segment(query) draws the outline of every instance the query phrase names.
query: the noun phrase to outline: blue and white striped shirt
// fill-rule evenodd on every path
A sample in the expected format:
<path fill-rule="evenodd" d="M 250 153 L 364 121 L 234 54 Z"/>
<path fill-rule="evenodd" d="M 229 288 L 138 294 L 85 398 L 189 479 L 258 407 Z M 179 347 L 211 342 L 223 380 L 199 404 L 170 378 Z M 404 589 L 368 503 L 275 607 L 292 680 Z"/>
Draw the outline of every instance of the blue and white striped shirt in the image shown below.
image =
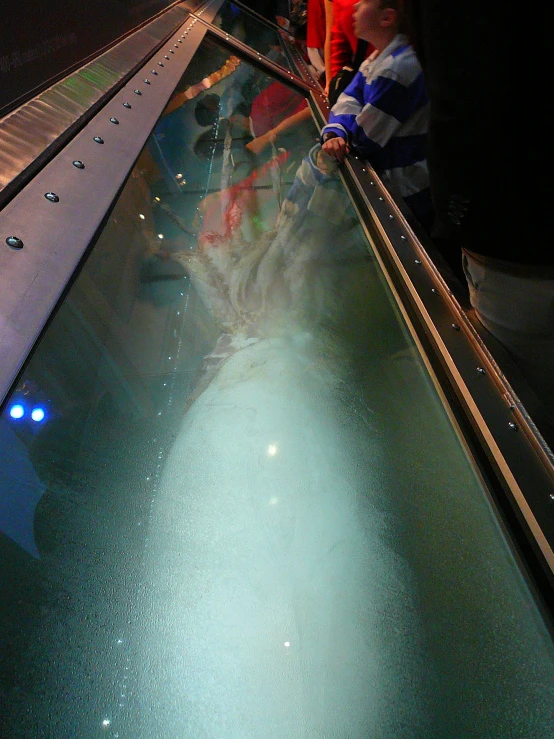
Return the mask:
<path fill-rule="evenodd" d="M 432 210 L 426 156 L 426 139 L 429 117 L 429 101 L 420 64 L 405 35 L 400 34 L 376 57 L 370 57 L 363 63 L 351 83 L 340 96 L 331 111 L 328 124 L 322 130 L 323 140 L 329 132 L 343 138 L 364 158 L 368 160 L 386 185 L 401 195 L 420 220 L 428 220 Z"/>

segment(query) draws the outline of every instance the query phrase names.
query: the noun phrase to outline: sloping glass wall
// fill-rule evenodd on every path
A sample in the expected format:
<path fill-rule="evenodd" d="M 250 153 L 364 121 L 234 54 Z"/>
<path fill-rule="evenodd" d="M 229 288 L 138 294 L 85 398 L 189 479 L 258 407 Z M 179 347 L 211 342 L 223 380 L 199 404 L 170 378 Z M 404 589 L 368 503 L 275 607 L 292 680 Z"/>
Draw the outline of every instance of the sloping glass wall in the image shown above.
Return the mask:
<path fill-rule="evenodd" d="M 5 736 L 157 739 L 448 738 L 472 737 L 548 739 L 554 735 L 554 652 L 551 637 L 478 477 L 396 306 L 333 164 L 322 155 L 306 101 L 297 93 L 206 40 L 199 49 L 152 134 L 83 269 L 51 323 L 0 419 L 1 709 Z"/>
<path fill-rule="evenodd" d="M 288 70 L 296 72 L 284 53 L 281 38 L 285 32 L 280 30 L 266 22 L 260 17 L 253 14 L 229 0 L 225 0 L 213 20 L 213 25 L 247 45 L 257 52 L 265 56 L 272 61 Z"/>

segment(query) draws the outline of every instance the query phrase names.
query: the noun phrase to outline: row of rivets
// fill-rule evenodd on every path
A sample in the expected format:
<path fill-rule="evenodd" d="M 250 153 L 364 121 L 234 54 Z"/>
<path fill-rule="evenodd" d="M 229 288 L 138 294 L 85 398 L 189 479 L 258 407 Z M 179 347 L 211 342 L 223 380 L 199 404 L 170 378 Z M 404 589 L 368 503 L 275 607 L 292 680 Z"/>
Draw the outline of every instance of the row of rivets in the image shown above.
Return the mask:
<path fill-rule="evenodd" d="M 18 250 L 22 249 L 24 245 L 23 241 L 18 236 L 10 236 L 6 238 L 6 243 L 10 248 Z M 59 203 L 59 196 L 55 193 L 51 192 L 47 192 L 44 197 L 50 202 L 55 203 Z M 72 163 L 74 167 L 81 170 L 85 169 L 85 164 L 80 160 L 74 160 Z M 100 145 L 104 144 L 104 139 L 100 136 L 94 136 L 93 140 Z M 109 121 L 113 124 L 118 125 L 120 120 L 112 116 Z M 126 101 L 122 104 L 126 109 L 131 109 L 132 105 Z M 140 97 L 142 94 L 139 89 L 135 89 L 133 93 Z M 150 81 L 145 78 L 143 83 L 150 85 Z M 157 76 L 158 72 L 154 69 L 150 72 Z M 174 51 L 170 48 L 169 53 L 174 54 Z M 169 56 L 165 55 L 164 58 L 169 61 Z M 162 67 L 165 65 L 161 62 L 157 63 Z M 182 39 L 178 39 L 178 43 L 182 43 Z M 177 42 L 173 47 L 178 48 Z M 184 31 L 186 36 L 188 31 Z"/>
<path fill-rule="evenodd" d="M 24 246 L 23 242 L 19 237 L 11 236 L 6 239 L 7 245 L 14 249 L 21 250 Z M 50 202 L 54 203 L 58 203 L 60 199 L 56 193 L 52 192 L 47 192 L 44 197 Z M 80 160 L 74 160 L 72 163 L 74 167 L 81 170 L 85 169 L 85 164 Z M 98 144 L 104 144 L 104 139 L 100 136 L 94 136 L 93 139 Z M 110 122 L 117 125 L 119 124 L 119 120 L 115 117 L 111 117 Z M 132 108 L 131 104 L 127 102 L 123 102 L 123 106 L 128 109 Z M 142 94 L 139 90 L 134 90 L 135 94 L 140 95 Z M 148 84 L 150 84 L 148 80 L 143 80 Z"/>
<path fill-rule="evenodd" d="M 511 420 L 508 425 L 511 430 L 518 431 L 518 425 Z M 486 375 L 485 369 L 479 366 L 475 369 L 479 374 Z M 456 323 L 452 323 L 451 328 L 456 331 L 461 331 L 460 326 Z M 414 259 L 414 263 L 419 266 L 423 263 L 419 258 Z M 436 287 L 431 289 L 432 294 L 440 294 Z M 406 242 L 407 237 L 403 234 L 401 234 L 400 239 Z M 392 220 L 395 218 L 393 214 L 389 214 L 389 219 Z M 370 186 L 375 186 L 375 182 L 371 179 Z M 379 196 L 379 201 L 383 202 L 385 198 Z M 549 496 L 554 502 L 554 493 Z M 367 173 L 366 168 L 361 168 L 363 172 Z M 355 158 L 358 159 L 357 155 Z M 452 294 L 450 290 L 450 294 Z"/>

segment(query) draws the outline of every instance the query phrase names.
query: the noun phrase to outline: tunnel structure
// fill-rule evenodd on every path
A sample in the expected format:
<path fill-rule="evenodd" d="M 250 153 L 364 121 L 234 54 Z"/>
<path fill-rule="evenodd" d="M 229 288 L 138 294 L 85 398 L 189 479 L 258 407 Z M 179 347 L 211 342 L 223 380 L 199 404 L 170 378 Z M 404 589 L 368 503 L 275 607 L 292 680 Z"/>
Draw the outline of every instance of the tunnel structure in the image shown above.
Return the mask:
<path fill-rule="evenodd" d="M 318 133 L 329 111 L 325 95 L 288 34 L 237 3 L 152 4 L 153 14 L 103 40 L 101 52 L 64 61 L 27 96 L 15 94 L 0 127 L 4 147 L 0 220 L 2 413 L 0 417 L 1 715 L 5 736 L 158 739 L 455 739 L 471 737 L 548 739 L 554 735 L 554 651 L 551 614 L 554 477 L 553 455 L 523 400 L 430 256 L 424 236 L 366 163 L 351 155 L 340 170 L 322 156 Z M 278 136 L 263 135 L 296 115 Z"/>

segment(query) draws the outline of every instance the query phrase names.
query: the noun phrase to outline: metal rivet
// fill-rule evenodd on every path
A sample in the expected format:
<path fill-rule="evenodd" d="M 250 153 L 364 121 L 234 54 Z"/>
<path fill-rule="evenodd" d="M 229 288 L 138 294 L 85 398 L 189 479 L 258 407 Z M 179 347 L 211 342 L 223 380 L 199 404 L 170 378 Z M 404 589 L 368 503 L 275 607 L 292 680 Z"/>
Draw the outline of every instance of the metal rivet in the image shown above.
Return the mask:
<path fill-rule="evenodd" d="M 135 89 L 134 92 L 135 94 L 140 96 L 141 95 L 142 95 L 141 91 L 137 89 Z"/>
<path fill-rule="evenodd" d="M 389 219 L 394 220 L 394 215 L 390 214 L 389 215 Z"/>
<path fill-rule="evenodd" d="M 164 58 L 167 60 L 169 60 L 169 56 L 165 55 L 164 54 Z"/>
<path fill-rule="evenodd" d="M 94 136 L 93 139 L 96 143 L 100 144 L 104 144 L 104 140 L 103 138 L 99 136 Z"/>
<path fill-rule="evenodd" d="M 126 102 L 124 102 L 123 105 L 125 108 L 130 109 L 132 108 L 130 107 L 132 107 L 130 103 Z"/>
<path fill-rule="evenodd" d="M 554 493 L 551 493 L 550 495 L 550 499 L 554 501 Z"/>
<path fill-rule="evenodd" d="M 477 372 L 481 374 L 486 374 L 485 370 L 481 367 L 477 367 Z"/>
<path fill-rule="evenodd" d="M 451 326 L 454 330 L 458 331 L 460 330 L 460 326 L 458 324 L 454 323 L 452 323 Z"/>
<path fill-rule="evenodd" d="M 158 72 L 154 69 L 152 69 L 151 72 L 152 75 L 157 76 L 158 74 Z"/>
<path fill-rule="evenodd" d="M 375 182 L 374 181 L 370 181 L 370 186 L 375 186 Z"/>
<path fill-rule="evenodd" d="M 150 85 L 150 81 L 146 78 L 143 80 L 145 84 Z"/>
<path fill-rule="evenodd" d="M 164 64 L 162 62 L 158 62 L 158 66 L 163 67 L 164 67 Z"/>
<path fill-rule="evenodd" d="M 173 47 L 178 48 L 178 45 L 176 44 L 173 45 L 175 46 Z"/>
<path fill-rule="evenodd" d="M 431 291 L 432 293 L 437 294 L 438 292 L 439 291 L 435 288 L 432 288 Z"/>
<path fill-rule="evenodd" d="M 6 238 L 6 241 L 7 245 L 14 249 L 22 249 L 24 245 L 21 239 L 17 237 L 13 236 Z"/>
<path fill-rule="evenodd" d="M 59 202 L 59 198 L 56 193 L 51 192 L 47 192 L 46 194 L 45 192 L 45 198 L 49 201 L 55 203 Z"/>
<path fill-rule="evenodd" d="M 73 160 L 73 166 L 79 169 L 84 169 L 85 167 L 84 163 L 83 162 L 79 160 L 75 160 L 74 162 Z"/>
<path fill-rule="evenodd" d="M 178 43 L 181 44 L 182 43 L 182 39 L 178 39 Z"/>
<path fill-rule="evenodd" d="M 515 431 L 519 430 L 518 429 L 518 425 L 513 422 L 509 422 L 508 424 L 510 428 L 511 429 Z"/>
<path fill-rule="evenodd" d="M 379 196 L 379 201 L 383 201 L 384 200 L 383 197 Z"/>
<path fill-rule="evenodd" d="M 408 238 L 404 235 L 401 235 L 400 238 L 401 240 L 406 241 L 407 239 Z"/>
<path fill-rule="evenodd" d="M 414 261 L 416 265 L 421 265 L 421 261 L 419 259 L 415 259 Z"/>
<path fill-rule="evenodd" d="M 110 122 L 114 124 L 119 124 L 119 120 L 118 119 L 114 117 L 110 117 Z"/>
<path fill-rule="evenodd" d="M 169 51 L 170 54 L 174 54 L 175 53 L 171 48 Z"/>

